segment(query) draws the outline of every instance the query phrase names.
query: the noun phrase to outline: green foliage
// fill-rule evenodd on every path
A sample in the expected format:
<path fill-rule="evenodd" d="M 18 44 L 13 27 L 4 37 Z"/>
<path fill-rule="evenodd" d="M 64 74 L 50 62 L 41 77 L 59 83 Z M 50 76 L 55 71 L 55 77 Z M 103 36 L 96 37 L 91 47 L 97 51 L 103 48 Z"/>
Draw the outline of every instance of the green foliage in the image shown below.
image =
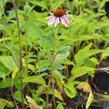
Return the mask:
<path fill-rule="evenodd" d="M 77 93 L 73 83 L 71 82 L 69 82 L 64 85 L 65 89 L 64 87 L 65 93 L 66 93 L 68 97 L 73 98 L 76 96 L 76 92 Z"/>
<path fill-rule="evenodd" d="M 5 105 L 6 106 L 9 108 L 13 108 L 14 106 L 13 102 L 5 100 L 5 99 L 0 98 L 0 108 L 3 109 L 4 109 Z"/>
<path fill-rule="evenodd" d="M 64 109 L 63 105 L 60 103 L 58 104 L 56 109 Z"/>
<path fill-rule="evenodd" d="M 17 8 L 21 37 L 22 63 L 23 89 L 25 93 L 26 97 L 24 97 L 24 102 L 26 107 L 43 109 L 50 105 L 50 103 L 56 104 L 56 109 L 63 109 L 65 104 L 65 98 L 66 96 L 71 99 L 71 100 L 75 98 L 78 93 L 77 85 L 87 81 L 90 83 L 89 77 L 93 78 L 97 69 L 104 60 L 106 60 L 109 55 L 109 20 L 106 15 L 104 8 L 105 3 L 109 0 L 71 0 L 73 1 L 67 0 L 17 0 Z M 14 88 L 14 97 L 17 102 L 21 103 L 21 90 L 20 75 L 18 70 L 12 79 L 11 75 L 16 69 L 20 69 L 19 43 L 17 23 L 16 21 L 15 10 L 13 9 L 6 10 L 8 3 L 12 4 L 12 0 L 0 0 L 0 90 L 4 89 L 5 90 L 10 89 L 12 84 Z M 67 16 L 71 22 L 67 28 L 62 24 L 60 23 L 56 28 L 52 25 L 48 26 L 49 15 L 58 8 L 64 8 Z M 11 97 L 11 92 L 9 92 L 10 96 L 5 99 L 0 96 L 0 109 L 7 107 L 14 109 L 15 108 L 12 101 L 10 101 Z M 88 99 L 86 104 L 88 109 L 93 100 L 92 91 L 88 97 L 83 95 L 82 97 Z M 103 48 L 105 49 L 101 49 L 101 43 L 104 43 Z M 107 100 L 108 96 L 107 95 L 103 97 Z M 83 77 L 86 79 L 81 79 Z M 94 10 L 97 9 L 97 12 Z M 1 93 L 2 96 L 2 90 Z"/>
<path fill-rule="evenodd" d="M 45 82 L 44 79 L 42 77 L 34 76 L 29 76 L 31 77 L 27 77 L 22 81 L 28 83 L 32 83 L 43 84 L 44 86 Z"/>

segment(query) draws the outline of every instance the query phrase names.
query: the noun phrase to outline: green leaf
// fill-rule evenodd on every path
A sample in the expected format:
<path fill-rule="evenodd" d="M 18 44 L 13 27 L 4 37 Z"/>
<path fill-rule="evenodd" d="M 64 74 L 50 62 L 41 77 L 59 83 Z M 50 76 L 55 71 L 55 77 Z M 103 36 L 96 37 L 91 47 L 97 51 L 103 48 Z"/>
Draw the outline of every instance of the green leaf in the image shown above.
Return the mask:
<path fill-rule="evenodd" d="M 58 104 L 56 109 L 64 109 L 64 108 L 62 104 L 63 103 L 60 103 Z"/>
<path fill-rule="evenodd" d="M 109 95 L 103 95 L 104 99 L 108 101 L 109 101 Z"/>
<path fill-rule="evenodd" d="M 12 57 L 13 56 L 0 56 L 0 63 L 1 61 L 4 65 L 6 67 L 11 71 L 15 70 L 17 67 Z"/>
<path fill-rule="evenodd" d="M 71 71 L 73 80 L 74 79 L 75 79 L 88 73 L 89 74 L 91 75 L 92 73 L 93 75 L 94 69 L 93 67 L 83 66 L 77 66 L 73 67 L 73 69 Z"/>
<path fill-rule="evenodd" d="M 63 65 L 59 64 L 54 64 L 53 66 L 53 70 L 61 70 L 65 68 Z"/>
<path fill-rule="evenodd" d="M 0 62 L 0 77 L 4 78 L 3 79 L 12 72 Z"/>
<path fill-rule="evenodd" d="M 29 21 L 25 23 L 24 24 L 24 28 L 26 31 L 30 31 L 35 35 L 39 37 L 41 33 L 39 29 L 39 26 L 34 22 L 36 21 Z"/>
<path fill-rule="evenodd" d="M 22 101 L 21 98 L 21 92 L 19 90 L 15 92 L 14 95 L 15 99 L 20 102 Z M 24 98 L 24 103 L 27 104 L 26 100 Z"/>
<path fill-rule="evenodd" d="M 70 59 L 65 59 L 60 63 L 67 65 L 74 65 L 74 62 L 69 60 Z"/>
<path fill-rule="evenodd" d="M 74 87 L 73 83 L 69 82 L 71 83 L 64 84 L 64 88 L 65 92 L 66 93 L 68 97 L 73 98 L 75 97 L 77 92 L 76 91 L 75 87 Z"/>
<path fill-rule="evenodd" d="M 29 107 L 32 109 L 40 109 L 38 105 L 36 103 L 31 97 L 27 96 L 26 97 L 28 104 L 29 102 Z"/>
<path fill-rule="evenodd" d="M 52 3 L 51 7 L 52 11 L 60 7 L 61 7 L 61 5 L 66 1 L 64 0 L 57 0 L 59 1 L 55 0 L 52 2 Z"/>
<path fill-rule="evenodd" d="M 38 1 L 30 0 L 31 3 L 37 6 L 39 6 L 43 8 L 48 10 L 46 2 L 42 1 Z"/>
<path fill-rule="evenodd" d="M 47 60 L 41 60 L 37 62 L 36 67 L 37 68 L 41 67 L 39 66 L 47 65 L 48 66 L 49 65 L 49 61 Z"/>
<path fill-rule="evenodd" d="M 98 62 L 97 58 L 93 57 L 89 59 L 86 59 L 85 61 L 85 65 L 89 67 L 94 67 L 98 64 L 100 63 Z"/>
<path fill-rule="evenodd" d="M 41 60 L 37 62 L 36 67 L 38 69 L 37 72 L 42 72 L 48 70 L 49 69 L 48 65 L 49 67 L 49 61 L 47 60 Z"/>
<path fill-rule="evenodd" d="M 89 92 L 89 96 L 86 104 L 86 109 L 89 109 L 89 107 L 93 101 L 94 96 L 93 96 L 92 92 L 93 91 Z"/>
<path fill-rule="evenodd" d="M 2 98 L 0 98 L 0 107 L 1 105 L 0 109 L 4 108 L 2 109 L 4 109 L 5 105 L 6 106 L 9 108 L 13 108 L 14 106 L 13 102 L 6 100 Z"/>
<path fill-rule="evenodd" d="M 0 24 L 0 30 L 5 30 L 5 26 L 4 26 Z"/>
<path fill-rule="evenodd" d="M 50 68 L 46 65 L 43 65 L 39 67 L 37 71 L 38 72 L 43 72 L 49 69 Z"/>
<path fill-rule="evenodd" d="M 109 47 L 108 47 L 104 49 L 101 56 L 101 59 L 105 59 L 108 55 L 109 57 Z"/>
<path fill-rule="evenodd" d="M 69 52 L 70 48 L 70 46 L 64 46 L 60 48 L 57 48 L 56 53 L 57 54 L 65 54 Z"/>
<path fill-rule="evenodd" d="M 5 105 L 1 100 L 0 103 L 0 109 L 4 109 Z"/>
<path fill-rule="evenodd" d="M 66 58 L 67 60 L 68 55 L 69 57 L 69 52 L 62 54 L 57 54 L 55 59 L 54 62 L 58 63 L 62 63 Z"/>
<path fill-rule="evenodd" d="M 45 85 L 45 82 L 43 78 L 38 76 L 31 76 L 29 77 L 25 77 L 27 78 L 23 79 L 23 82 L 29 83 L 33 83 Z"/>
<path fill-rule="evenodd" d="M 63 99 L 61 95 L 57 89 L 54 89 L 54 91 L 55 97 L 62 101 L 63 101 Z"/>
<path fill-rule="evenodd" d="M 2 42 L 9 41 L 12 39 L 10 38 L 1 38 L 0 40 L 0 44 Z"/>
<path fill-rule="evenodd" d="M 36 16 L 34 16 L 38 23 L 39 21 L 40 25 L 47 25 L 47 23 L 48 19 L 45 18 L 48 18 L 48 12 L 42 12 L 44 13 L 40 12 L 42 13 L 38 12 L 35 11 L 34 14 Z M 48 34 L 49 28 L 48 31 L 46 29 L 48 28 L 44 29 L 43 28 L 43 33 L 41 34 L 45 35 L 46 34 L 46 30 Z"/>
<path fill-rule="evenodd" d="M 50 50 L 53 48 L 53 41 L 52 37 L 47 36 L 43 35 L 45 36 L 41 36 L 40 39 L 40 45 L 44 48 Z"/>
<path fill-rule="evenodd" d="M 89 45 L 85 47 L 84 48 L 79 50 L 78 52 L 75 56 L 76 63 L 80 65 L 84 63 L 84 60 L 92 56 L 93 55 L 94 55 L 101 52 L 101 50 L 96 49 L 90 50 L 91 45 Z"/>
<path fill-rule="evenodd" d="M 42 86 L 39 87 L 37 91 L 38 95 L 39 96 L 45 92 L 46 92 L 46 87 L 42 85 Z"/>
<path fill-rule="evenodd" d="M 0 82 L 0 89 L 5 88 L 7 88 L 11 86 L 11 78 L 7 78 L 3 81 L 2 79 Z"/>
<path fill-rule="evenodd" d="M 62 79 L 63 79 L 67 78 L 61 73 L 57 70 L 54 70 L 53 73 L 56 77 L 58 77 Z"/>
<path fill-rule="evenodd" d="M 54 77 L 56 77 L 56 80 L 59 87 L 63 89 L 63 79 L 67 78 L 58 71 L 56 70 L 54 71 L 53 72 Z"/>
<path fill-rule="evenodd" d="M 77 36 L 72 37 L 75 39 L 71 39 L 75 42 L 80 41 L 85 41 L 93 39 L 100 39 L 102 37 L 100 35 L 96 34 L 90 34 L 92 35 L 88 34 L 89 35 L 81 35 L 78 39 Z"/>

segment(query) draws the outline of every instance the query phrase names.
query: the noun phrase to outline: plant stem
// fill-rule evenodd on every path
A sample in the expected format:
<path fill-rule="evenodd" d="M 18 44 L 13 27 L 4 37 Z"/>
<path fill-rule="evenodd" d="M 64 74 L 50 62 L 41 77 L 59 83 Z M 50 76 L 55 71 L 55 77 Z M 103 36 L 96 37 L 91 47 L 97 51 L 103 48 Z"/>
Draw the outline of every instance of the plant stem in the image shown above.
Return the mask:
<path fill-rule="evenodd" d="M 26 56 L 25 60 L 26 64 L 26 72 L 28 75 L 29 77 L 28 70 L 28 41 L 26 39 L 26 51 L 25 52 Z M 27 83 L 27 95 L 29 95 L 29 90 L 30 92 L 29 87 L 29 83 Z"/>
<path fill-rule="evenodd" d="M 53 92 L 53 101 L 54 109 L 56 109 L 56 104 L 55 97 L 54 88 L 55 90 L 54 84 L 55 82 L 56 81 L 52 80 L 52 84 Z"/>
<path fill-rule="evenodd" d="M 14 0 L 12 0 L 15 12 L 16 16 L 17 26 L 18 30 L 19 44 L 19 55 L 20 61 L 19 65 L 20 75 L 21 89 L 21 95 L 22 105 L 22 109 L 24 109 L 24 105 L 23 92 L 23 86 L 22 73 L 23 68 L 22 61 L 22 48 L 21 41 L 20 28 L 18 15 L 16 1 Z"/>
<path fill-rule="evenodd" d="M 13 85 L 13 81 L 11 79 L 11 91 L 13 100 L 16 107 L 16 109 L 19 109 L 15 99 L 14 96 Z"/>
<path fill-rule="evenodd" d="M 48 92 L 49 88 L 47 86 L 46 97 L 46 109 L 48 108 L 49 100 L 49 96 Z"/>
<path fill-rule="evenodd" d="M 68 80 L 69 74 L 69 70 L 67 65 L 67 76 L 66 76 Z"/>
<path fill-rule="evenodd" d="M 53 52 L 52 52 L 52 66 L 54 64 L 54 60 L 55 60 L 55 36 L 53 36 Z M 55 93 L 54 93 L 54 89 L 55 89 L 54 84 L 55 83 L 54 80 L 52 80 L 52 88 L 53 88 L 53 105 L 54 105 L 54 109 L 56 109 Z M 53 78 L 52 78 L 53 79 Z"/>

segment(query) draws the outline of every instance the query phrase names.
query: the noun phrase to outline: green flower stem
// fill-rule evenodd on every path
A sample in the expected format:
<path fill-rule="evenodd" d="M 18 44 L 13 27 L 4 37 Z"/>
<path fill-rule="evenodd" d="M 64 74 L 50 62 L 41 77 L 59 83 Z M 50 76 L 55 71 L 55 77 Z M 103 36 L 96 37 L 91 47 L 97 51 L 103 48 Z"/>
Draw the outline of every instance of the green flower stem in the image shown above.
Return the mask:
<path fill-rule="evenodd" d="M 56 109 L 56 105 L 55 94 L 54 92 L 55 86 L 54 87 L 55 81 L 53 79 L 52 75 L 54 62 L 55 58 L 55 51 L 56 47 L 55 44 L 57 37 L 57 35 L 59 28 L 58 26 L 57 28 L 52 30 L 54 32 L 53 37 L 53 47 L 51 55 L 51 65 L 50 72 L 48 85 L 46 95 L 46 108 L 48 108 L 49 100 L 49 90 L 51 86 L 52 83 L 52 87 L 53 91 L 52 89 L 53 93 L 53 97 L 52 95 L 53 98 L 53 101 L 54 109 Z"/>
<path fill-rule="evenodd" d="M 53 101 L 54 109 L 56 109 L 56 105 L 55 94 L 54 92 L 55 86 L 54 87 L 55 82 L 56 81 L 52 80 L 52 84 L 53 92 Z"/>
<path fill-rule="evenodd" d="M 53 66 L 55 58 L 55 48 L 56 50 L 55 46 L 55 42 L 57 38 L 57 34 L 59 29 L 57 26 L 55 34 L 53 36 L 53 45 L 52 58 L 52 66 Z M 52 80 L 52 84 L 53 92 L 53 101 L 54 109 L 56 109 L 56 105 L 55 94 L 54 92 L 55 86 L 54 87 L 55 82 L 52 77 L 52 73 L 51 75 L 50 73 L 51 76 L 50 76 Z M 60 26 L 59 25 L 59 27 L 60 27 Z M 52 71 L 51 70 L 51 72 L 52 72 Z"/>

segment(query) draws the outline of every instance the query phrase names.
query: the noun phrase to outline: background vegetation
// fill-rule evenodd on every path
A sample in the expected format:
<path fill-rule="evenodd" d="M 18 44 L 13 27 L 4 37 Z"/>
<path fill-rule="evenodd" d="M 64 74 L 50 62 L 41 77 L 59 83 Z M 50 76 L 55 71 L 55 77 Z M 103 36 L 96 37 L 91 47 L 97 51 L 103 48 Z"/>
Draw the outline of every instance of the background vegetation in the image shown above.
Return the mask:
<path fill-rule="evenodd" d="M 71 100 L 72 108 L 77 109 L 78 105 L 85 104 L 85 108 L 88 109 L 92 102 L 100 102 L 109 99 L 108 95 L 98 93 L 97 88 L 92 87 L 94 75 L 99 71 L 105 71 L 107 74 L 109 70 L 108 66 L 101 66 L 101 63 L 106 60 L 108 60 L 109 52 L 109 21 L 108 17 L 109 13 L 108 6 L 108 0 L 19 0 L 15 1 L 7 0 L 0 0 L 0 109 L 4 109 L 4 107 L 15 109 L 19 108 L 44 109 L 44 108 L 51 109 L 62 109 L 69 105 Z M 67 15 L 70 21 L 70 24 L 67 29 L 62 23 L 55 28 L 54 25 L 48 26 L 48 18 L 49 14 L 58 8 L 63 8 L 67 13 Z"/>

